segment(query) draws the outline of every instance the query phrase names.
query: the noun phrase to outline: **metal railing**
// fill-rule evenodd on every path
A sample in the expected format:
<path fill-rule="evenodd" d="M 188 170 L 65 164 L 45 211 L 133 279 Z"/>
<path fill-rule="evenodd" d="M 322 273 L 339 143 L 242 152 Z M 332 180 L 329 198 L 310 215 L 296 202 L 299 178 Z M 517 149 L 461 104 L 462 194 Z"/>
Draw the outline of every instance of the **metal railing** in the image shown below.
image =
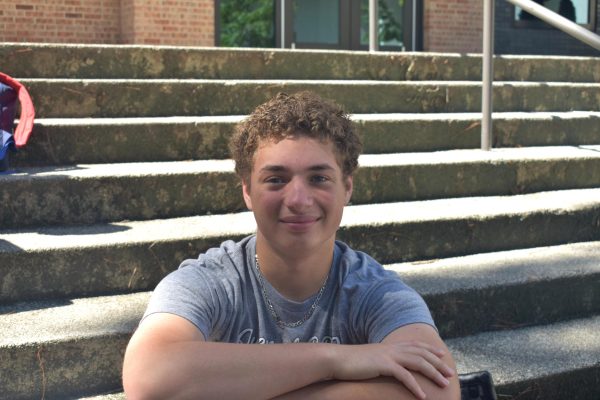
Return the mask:
<path fill-rule="evenodd" d="M 481 150 L 490 150 L 492 146 L 492 117 L 493 103 L 492 99 L 493 85 L 493 54 L 494 32 L 494 16 L 495 0 L 483 0 L 483 10 L 484 20 L 483 27 L 482 72 L 482 111 L 481 134 Z M 600 36 L 584 28 L 564 17 L 531 0 L 506 0 L 518 7 L 583 42 L 595 48 L 600 50 Z M 378 51 L 378 0 L 369 0 L 369 51 Z"/>
<path fill-rule="evenodd" d="M 492 145 L 492 113 L 493 105 L 492 101 L 493 73 L 493 46 L 494 40 L 493 36 L 494 28 L 494 0 L 484 0 L 483 48 L 482 67 L 482 112 L 481 135 L 481 150 L 490 150 Z M 509 2 L 521 8 L 525 11 L 535 16 L 551 25 L 599 50 L 600 50 L 600 36 L 584 28 L 539 4 L 529 0 L 506 0 Z"/>

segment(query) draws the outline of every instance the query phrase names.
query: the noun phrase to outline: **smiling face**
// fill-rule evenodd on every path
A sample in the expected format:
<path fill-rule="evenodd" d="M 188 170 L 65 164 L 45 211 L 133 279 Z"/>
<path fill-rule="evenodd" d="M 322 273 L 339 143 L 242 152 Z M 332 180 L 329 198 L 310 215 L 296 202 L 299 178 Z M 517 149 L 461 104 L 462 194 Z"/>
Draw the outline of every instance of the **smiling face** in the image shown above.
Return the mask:
<path fill-rule="evenodd" d="M 305 251 L 332 250 L 336 232 L 339 226 L 345 204 L 349 201 L 352 191 L 352 176 L 344 177 L 331 142 L 324 142 L 303 136 L 285 138 L 277 143 L 272 141 L 262 142 L 256 151 L 249 180 L 243 182 L 243 194 L 247 207 L 253 211 L 257 224 L 257 242 L 262 241 L 278 254 L 290 256 L 301 256 Z"/>

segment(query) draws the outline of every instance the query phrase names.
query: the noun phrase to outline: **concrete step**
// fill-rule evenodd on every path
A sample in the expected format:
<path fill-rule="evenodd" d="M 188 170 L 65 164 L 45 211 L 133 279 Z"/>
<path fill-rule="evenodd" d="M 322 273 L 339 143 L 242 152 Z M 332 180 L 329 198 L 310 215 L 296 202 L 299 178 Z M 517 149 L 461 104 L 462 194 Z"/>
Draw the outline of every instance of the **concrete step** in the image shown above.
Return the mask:
<path fill-rule="evenodd" d="M 233 171 L 232 160 L 199 160 L 192 161 L 145 163 L 77 165 L 68 167 L 22 168 L 10 174 L 0 175 L 0 200 L 8 206 L 0 208 L 0 226 L 6 229 L 62 224 L 80 224 L 112 221 L 178 217 L 241 211 L 245 209 L 238 180 Z M 600 186 L 600 144 L 575 147 L 504 148 L 487 152 L 479 150 L 459 150 L 425 153 L 363 155 L 359 160 L 361 167 L 356 174 L 354 182 L 353 204 L 362 204 L 453 197 L 514 194 L 553 190 L 596 187 Z"/>
<path fill-rule="evenodd" d="M 228 158 L 227 142 L 235 126 L 244 116 L 217 116 L 213 117 L 183 117 L 42 119 L 35 120 L 34 134 L 28 144 L 11 158 L 11 165 L 19 167 L 80 164 L 173 161 L 196 159 L 221 159 Z M 356 114 L 351 116 L 358 126 L 358 130 L 363 140 L 365 154 L 408 152 L 421 152 L 480 147 L 480 129 L 481 113 L 408 114 Z M 600 134 L 597 129 L 600 119 L 600 112 L 574 112 L 493 113 L 494 147 L 514 147 L 600 144 Z"/>
<path fill-rule="evenodd" d="M 565 291 L 575 306 L 587 301 L 587 312 L 577 314 L 587 317 L 598 313 L 600 306 L 597 282 L 600 278 L 600 266 L 594 259 L 600 249 L 600 241 L 561 246 L 491 254 L 417 265 L 400 264 L 387 266 L 401 275 L 405 281 L 423 293 L 436 319 L 445 313 L 456 325 L 437 324 L 444 338 L 471 335 L 488 329 L 514 329 L 522 325 L 538 324 L 542 321 L 559 321 L 573 316 L 564 304 Z M 0 393 L 0 398 L 14 399 L 38 397 L 41 392 L 50 398 L 92 394 L 112 391 L 120 387 L 120 364 L 127 340 L 142 315 L 150 293 L 143 292 L 135 294 L 53 301 L 21 303 L 0 307 L 0 356 L 12 360 L 11 364 L 3 363 L 0 368 L 6 386 Z M 481 321 L 476 327 L 471 321 L 467 330 L 459 324 L 469 321 L 464 314 L 475 320 L 486 314 L 499 323 L 509 316 L 507 310 L 518 305 L 521 314 L 511 326 L 487 324 Z M 477 361 L 472 353 L 466 356 L 459 344 L 472 339 L 462 338 L 449 341 L 457 350 L 459 362 L 466 363 L 461 372 L 473 371 Z M 501 369 L 497 377 L 498 383 L 507 385 L 509 372 Z M 463 296 L 457 308 L 456 293 L 470 293 L 471 297 Z M 448 301 L 433 301 L 436 296 Z M 537 299 L 534 294 L 548 293 Z M 524 306 L 528 306 L 533 310 L 528 313 Z"/>
<path fill-rule="evenodd" d="M 459 358 L 458 366 L 460 374 L 484 369 L 491 370 L 499 400 L 562 400 L 567 399 L 596 400 L 600 394 L 600 368 L 597 362 L 599 356 L 598 339 L 599 317 L 595 317 L 551 326 L 530 328 L 523 330 L 488 333 L 467 338 L 456 339 L 451 342 L 451 349 Z M 122 393 L 92 397 L 88 400 L 124 400 L 126 396 Z"/>
<path fill-rule="evenodd" d="M 496 385 L 499 399 L 538 400 L 562 400 L 567 399 L 594 400 L 600 397 L 600 335 L 600 316 L 596 315 L 588 318 L 575 320 L 544 326 L 539 326 L 522 329 L 483 333 L 473 336 L 449 340 L 447 343 L 456 360 L 459 371 L 470 371 L 487 370 L 491 372 Z"/>
<path fill-rule="evenodd" d="M 238 239 L 255 232 L 255 222 L 251 212 L 157 220 L 124 222 L 86 226 L 43 228 L 15 231 L 0 231 L 0 302 L 5 303 L 30 299 L 83 296 L 152 289 L 165 274 L 177 267 L 183 259 L 196 257 L 198 253 L 229 239 Z M 600 189 L 579 189 L 510 196 L 477 197 L 351 206 L 346 208 L 339 237 L 353 247 L 367 252 L 383 263 L 392 263 L 579 242 L 600 240 Z"/>
<path fill-rule="evenodd" d="M 446 338 L 469 335 L 479 332 L 520 328 L 525 326 L 547 324 L 571 318 L 600 314 L 600 241 L 505 251 L 431 260 L 424 260 L 386 265 L 387 269 L 397 272 L 409 285 L 423 295 L 432 311 L 439 331 Z"/>
<path fill-rule="evenodd" d="M 52 303 L 22 303 L 12 307 L 0 307 L 1 334 L 0 345 L 1 359 L 10 361 L 1 363 L 0 399 L 12 400 L 40 398 L 72 398 L 83 395 L 108 392 L 121 386 L 121 369 L 124 350 L 131 334 L 143 312 L 147 301 L 147 294 L 84 299 L 62 300 Z"/>
<path fill-rule="evenodd" d="M 369 79 L 392 80 L 481 80 L 481 56 L 474 54 L 413 53 L 348 51 L 204 48 L 155 46 L 87 45 L 21 43 L 3 43 L 0 47 L 0 57 L 3 61 L 3 72 L 18 78 L 44 77 L 49 78 L 175 78 L 236 79 Z M 557 57 L 511 56 L 495 56 L 494 71 L 496 80 L 595 82 L 600 80 L 600 62 L 599 58 L 579 57 Z"/>
<path fill-rule="evenodd" d="M 100 79 L 22 79 L 22 83 L 28 87 L 36 108 L 36 115 L 41 118 L 77 118 L 185 116 L 239 115 L 248 114 L 257 106 L 280 92 L 295 92 L 303 90 L 311 90 L 338 102 L 350 113 L 405 113 L 478 112 L 481 108 L 481 83 L 469 81 L 441 81 L 285 80 L 213 80 L 191 79 L 186 80 L 160 79 L 141 80 L 135 79 L 106 80 Z M 496 82 L 494 86 L 494 110 L 499 112 L 512 111 L 600 111 L 600 83 L 524 82 Z"/>

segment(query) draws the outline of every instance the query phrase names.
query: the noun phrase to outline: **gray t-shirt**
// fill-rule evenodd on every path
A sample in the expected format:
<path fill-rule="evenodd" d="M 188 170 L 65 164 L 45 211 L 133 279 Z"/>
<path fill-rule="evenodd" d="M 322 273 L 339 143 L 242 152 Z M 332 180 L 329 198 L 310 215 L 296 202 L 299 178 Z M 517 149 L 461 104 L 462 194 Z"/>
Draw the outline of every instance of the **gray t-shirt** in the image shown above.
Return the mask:
<path fill-rule="evenodd" d="M 250 236 L 238 242 L 226 241 L 218 248 L 210 249 L 196 260 L 185 260 L 178 269 L 163 279 L 155 289 L 144 316 L 154 313 L 169 313 L 181 316 L 197 326 L 207 340 L 234 343 L 268 343 L 319 342 L 349 344 L 378 343 L 398 327 L 413 323 L 424 323 L 435 326 L 424 300 L 412 289 L 405 285 L 395 273 L 387 270 L 365 253 L 353 250 L 340 241 L 336 241 L 333 261 L 325 288 L 317 307 L 309 318 L 298 327 L 279 327 L 265 304 L 255 264 L 255 236 Z M 314 301 L 317 294 L 301 302 L 292 301 L 282 296 L 264 279 L 264 286 L 277 314 L 284 322 L 293 322 L 303 319 Z"/>

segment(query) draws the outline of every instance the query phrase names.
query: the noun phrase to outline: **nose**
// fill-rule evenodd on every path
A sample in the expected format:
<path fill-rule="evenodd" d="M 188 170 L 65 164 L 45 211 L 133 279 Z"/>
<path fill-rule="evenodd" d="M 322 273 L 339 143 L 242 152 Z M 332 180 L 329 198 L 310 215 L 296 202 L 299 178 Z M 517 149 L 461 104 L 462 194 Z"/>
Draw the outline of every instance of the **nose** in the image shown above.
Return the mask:
<path fill-rule="evenodd" d="M 313 198 L 309 184 L 300 178 L 294 178 L 287 184 L 284 204 L 291 210 L 295 212 L 299 212 L 313 205 Z"/>

